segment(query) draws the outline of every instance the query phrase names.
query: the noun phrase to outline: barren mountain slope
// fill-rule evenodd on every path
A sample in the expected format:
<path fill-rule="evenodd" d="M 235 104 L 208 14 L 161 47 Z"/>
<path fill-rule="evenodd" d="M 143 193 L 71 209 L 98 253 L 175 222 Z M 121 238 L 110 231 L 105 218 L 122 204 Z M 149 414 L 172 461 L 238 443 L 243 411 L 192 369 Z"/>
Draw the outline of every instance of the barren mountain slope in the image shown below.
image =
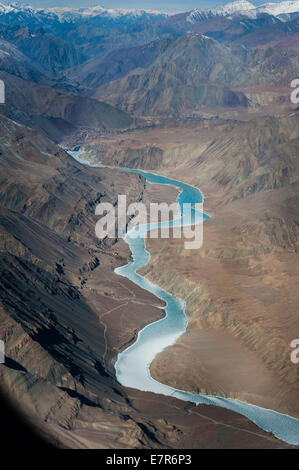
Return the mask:
<path fill-rule="evenodd" d="M 187 34 L 186 36 L 162 42 L 159 49 L 156 42 L 151 44 L 157 56 L 150 64 L 141 63 L 140 67 L 128 62 L 126 75 L 122 69 L 119 79 L 117 73 L 111 76 L 109 81 L 101 73 L 101 64 L 91 62 L 82 68 L 82 75 L 78 75 L 78 79 L 94 88 L 92 95 L 120 108 L 138 115 L 178 117 L 195 115 L 210 109 L 215 115 L 219 114 L 219 108 L 248 110 L 254 106 L 254 99 L 246 94 L 246 87 L 255 87 L 258 95 L 260 85 L 270 91 L 278 87 L 277 93 L 281 93 L 281 87 L 289 87 L 292 80 L 299 73 L 299 60 L 297 51 L 277 47 L 250 49 L 239 45 L 230 47 L 201 34 Z M 116 71 L 123 67 L 121 50 L 119 56 L 114 53 L 114 67 Z M 97 88 L 97 80 L 93 78 L 98 75 L 103 84 Z"/>
<path fill-rule="evenodd" d="M 283 119 L 273 119 L 251 123 L 238 133 L 238 141 L 233 133 L 214 140 L 196 159 L 185 164 L 185 176 L 202 188 L 205 195 L 205 210 L 213 215 L 210 221 L 205 222 L 203 247 L 197 252 L 187 253 L 178 242 L 173 241 L 169 244 L 150 240 L 149 249 L 154 254 L 151 265 L 145 270 L 150 277 L 169 287 L 187 300 L 187 310 L 190 320 L 188 331 L 176 345 L 159 355 L 152 367 L 154 376 L 165 379 L 177 387 L 223 394 L 298 416 L 298 368 L 290 361 L 291 341 L 298 336 L 298 221 L 299 186 L 298 177 L 298 116 Z M 169 371 L 169 363 L 177 359 L 176 371 Z M 193 359 L 192 368 L 188 367 L 190 353 Z M 185 346 L 188 352 L 186 357 L 180 353 Z M 177 364 L 181 364 L 182 372 L 178 374 Z"/>

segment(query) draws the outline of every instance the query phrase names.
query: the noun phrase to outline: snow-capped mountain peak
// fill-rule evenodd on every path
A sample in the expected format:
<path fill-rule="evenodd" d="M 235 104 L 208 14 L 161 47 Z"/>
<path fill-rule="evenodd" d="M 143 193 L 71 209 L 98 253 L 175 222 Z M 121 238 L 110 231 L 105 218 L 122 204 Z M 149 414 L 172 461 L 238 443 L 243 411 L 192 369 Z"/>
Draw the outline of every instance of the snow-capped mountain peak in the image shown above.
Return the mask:
<path fill-rule="evenodd" d="M 24 12 L 40 14 L 44 14 L 57 17 L 60 21 L 66 21 L 74 19 L 102 16 L 108 18 L 116 18 L 127 17 L 136 18 L 148 15 L 149 16 L 167 16 L 167 13 L 163 13 L 162 11 L 134 9 L 109 9 L 105 8 L 100 5 L 84 8 L 85 7 L 77 8 L 67 7 L 39 8 L 33 8 L 30 6 L 19 3 L 13 3 L 5 4 L 0 3 L 0 14 L 6 14 Z"/>
<path fill-rule="evenodd" d="M 92 17 L 98 16 L 113 17 L 115 18 L 124 16 L 128 16 L 137 17 L 142 16 L 146 14 L 155 15 L 163 15 L 163 12 L 159 11 L 150 10 L 130 9 L 107 9 L 97 4 L 97 6 L 85 8 L 70 8 L 56 7 L 50 8 L 44 11 L 57 15 L 61 19 L 68 17 Z"/>
<path fill-rule="evenodd" d="M 14 9 L 11 5 L 5 5 L 1 3 L 0 4 L 0 13 L 8 13 L 15 10 Z"/>
<path fill-rule="evenodd" d="M 0 2 L 0 15 L 5 15 L 23 12 L 31 15 L 35 14 L 48 15 L 57 19 L 62 22 L 77 20 L 84 18 L 101 17 L 113 20 L 129 21 L 130 22 L 136 19 L 146 17 L 165 17 L 171 15 L 165 12 L 152 10 L 130 9 L 107 9 L 100 5 L 89 7 L 74 8 L 70 7 L 36 8 L 19 3 L 7 3 L 5 4 Z M 185 15 L 186 20 L 191 23 L 196 23 L 219 17 L 227 17 L 242 16 L 250 18 L 255 18 L 261 14 L 269 14 L 278 17 L 288 16 L 293 13 L 299 12 L 299 0 L 290 0 L 279 2 L 270 2 L 257 6 L 246 0 L 236 0 L 217 7 L 204 9 L 195 9 Z"/>
<path fill-rule="evenodd" d="M 212 8 L 204 9 L 196 9 L 192 10 L 187 19 L 190 23 L 193 23 L 214 17 L 223 16 L 228 16 L 242 11 L 246 12 L 255 9 L 255 5 L 254 5 L 246 0 L 236 0 L 226 4 L 222 6 Z"/>
<path fill-rule="evenodd" d="M 192 10 L 186 20 L 191 23 L 195 23 L 208 20 L 215 17 L 242 16 L 246 16 L 252 18 L 254 18 L 263 13 L 269 14 L 275 16 L 299 12 L 299 0 L 284 1 L 276 3 L 273 2 L 264 4 L 257 7 L 246 0 L 237 0 L 219 7 L 204 9 L 206 10 L 196 9 Z"/>
<path fill-rule="evenodd" d="M 6 14 L 22 12 L 33 13 L 35 12 L 34 8 L 29 5 L 22 4 L 16 3 L 5 3 L 7 4 L 0 3 L 0 14 Z"/>
<path fill-rule="evenodd" d="M 256 9 L 258 12 L 271 14 L 272 15 L 277 16 L 281 14 L 299 12 L 299 0 L 293 0 L 291 1 L 285 1 L 276 3 L 272 2 L 270 3 L 266 3 L 257 7 Z"/>

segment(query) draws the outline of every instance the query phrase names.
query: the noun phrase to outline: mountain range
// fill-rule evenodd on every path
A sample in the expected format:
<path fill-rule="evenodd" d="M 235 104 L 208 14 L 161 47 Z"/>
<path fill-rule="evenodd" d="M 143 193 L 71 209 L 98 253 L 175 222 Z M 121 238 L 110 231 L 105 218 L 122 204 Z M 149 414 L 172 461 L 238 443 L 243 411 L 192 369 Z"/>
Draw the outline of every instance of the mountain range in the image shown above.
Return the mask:
<path fill-rule="evenodd" d="M 264 100 L 264 95 L 253 101 L 246 88 L 254 86 L 267 86 L 275 101 L 275 88 L 287 87 L 298 71 L 298 62 L 296 40 L 299 30 L 298 2 L 283 2 L 272 7 L 268 4 L 257 8 L 245 1 L 237 1 L 218 8 L 203 11 L 194 10 L 185 14 L 169 15 L 152 12 L 112 11 L 97 7 L 90 9 L 58 9 L 45 10 L 14 6 L 0 7 L 1 69 L 11 75 L 73 96 L 70 100 L 79 100 L 79 96 L 104 101 L 136 117 L 145 116 L 192 116 L 210 108 L 227 109 L 241 108 L 250 110 L 256 107 L 256 101 Z M 131 118 L 114 123 L 112 127 L 127 126 Z M 64 115 L 60 113 L 49 118 L 64 119 Z M 91 119 L 92 127 L 98 123 Z M 102 121 L 101 128 L 108 128 Z M 28 89 L 33 90 L 33 84 Z"/>
<path fill-rule="evenodd" d="M 107 18 L 119 21 L 125 21 L 127 22 L 142 18 L 163 18 L 176 16 L 176 13 L 169 14 L 169 13 L 156 10 L 128 9 L 123 8 L 115 9 L 108 9 L 100 5 L 85 8 L 83 7 L 78 8 L 64 7 L 40 8 L 34 8 L 27 5 L 12 3 L 4 5 L 0 2 L 0 13 L 7 15 L 15 15 L 19 14 L 28 15 L 43 16 L 41 15 L 56 17 L 58 20 L 67 22 L 98 17 Z M 239 15 L 254 17 L 261 13 L 266 13 L 276 16 L 298 12 L 299 6 L 298 0 L 267 3 L 257 6 L 246 0 L 236 0 L 225 5 L 211 8 L 201 9 L 196 8 L 187 13 L 187 21 L 192 22 L 204 21 L 213 17 L 217 17 Z"/>

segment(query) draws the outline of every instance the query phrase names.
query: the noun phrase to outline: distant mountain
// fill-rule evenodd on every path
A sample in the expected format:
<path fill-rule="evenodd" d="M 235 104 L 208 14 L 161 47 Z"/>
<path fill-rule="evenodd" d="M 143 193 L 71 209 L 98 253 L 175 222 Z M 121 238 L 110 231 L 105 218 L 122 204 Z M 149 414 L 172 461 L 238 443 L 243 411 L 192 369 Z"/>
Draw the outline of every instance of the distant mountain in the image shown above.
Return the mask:
<path fill-rule="evenodd" d="M 285 37 L 289 37 L 290 44 L 292 40 L 291 38 L 299 32 L 299 15 L 290 18 L 284 21 L 277 17 L 266 14 L 260 14 L 257 18 L 250 18 L 236 17 L 227 22 L 220 27 L 216 27 L 205 34 L 207 34 L 215 39 L 226 44 L 230 44 L 234 43 L 239 44 L 243 44 L 248 47 L 264 46 L 276 40 L 278 45 Z"/>
<path fill-rule="evenodd" d="M 151 66 L 144 70 L 138 68 L 121 79 L 112 81 L 96 90 L 95 96 L 107 99 L 111 103 L 128 111 L 138 114 L 149 114 L 170 115 L 189 114 L 198 111 L 201 106 L 215 107 L 220 106 L 247 106 L 247 101 L 244 95 L 234 92 L 229 88 L 230 84 L 241 69 L 241 63 L 238 57 L 234 56 L 229 49 L 216 41 L 200 34 L 190 34 L 183 37 L 169 41 L 165 50 L 161 52 Z"/>
<path fill-rule="evenodd" d="M 0 4 L 0 23 L 9 27 L 28 28 L 32 32 L 37 28 L 42 27 L 46 34 L 59 39 L 67 43 L 68 47 L 75 46 L 79 56 L 93 57 L 97 55 L 103 55 L 111 50 L 121 47 L 140 45 L 165 36 L 172 36 L 177 33 L 167 25 L 163 26 L 163 22 L 167 17 L 166 13 L 141 10 L 127 10 L 121 9 L 117 10 L 105 9 L 101 7 L 74 9 L 70 8 L 34 9 L 30 7 L 16 5 L 6 6 Z M 62 46 L 54 43 L 53 47 L 60 50 Z M 42 49 L 46 49 L 44 44 L 41 44 Z"/>
<path fill-rule="evenodd" d="M 62 70 L 66 68 L 73 67 L 79 64 L 83 59 L 74 47 L 62 39 L 46 33 L 42 27 L 37 27 L 32 30 L 26 26 L 20 26 L 8 27 L 0 24 L 0 37 L 14 44 L 25 55 L 43 70 L 43 73 L 51 74 L 55 75 Z"/>
<path fill-rule="evenodd" d="M 156 60 L 158 56 L 164 52 L 170 43 L 171 39 L 163 39 L 154 41 L 140 46 L 116 49 L 104 56 L 98 56 L 89 60 L 77 67 L 73 68 L 66 72 L 66 76 L 71 80 L 83 87 L 94 89 L 112 81 L 121 78 L 126 75 L 132 70 L 139 68 L 144 69 L 150 66 Z"/>
<path fill-rule="evenodd" d="M 134 9 L 119 8 L 117 9 L 106 8 L 99 5 L 92 7 L 82 8 L 63 7 L 41 8 L 35 8 L 25 5 L 14 3 L 5 5 L 0 2 L 0 15 L 23 15 L 34 16 L 38 19 L 49 17 L 49 19 L 56 20 L 63 22 L 74 22 L 88 19 L 97 18 L 127 23 L 134 22 L 137 20 L 146 19 L 150 21 L 160 21 L 166 18 L 175 16 L 175 14 L 154 10 Z M 297 12 L 299 12 L 299 0 L 295 0 L 278 2 L 271 2 L 256 6 L 252 3 L 246 0 L 236 0 L 223 5 L 211 8 L 202 9 L 196 8 L 186 13 L 186 21 L 193 23 L 205 21 L 214 17 L 221 17 L 237 15 L 242 15 L 250 17 L 255 17 L 261 13 L 265 13 L 276 16 Z"/>
<path fill-rule="evenodd" d="M 200 112 L 204 108 L 225 108 L 246 107 L 250 104 L 240 88 L 263 85 L 267 87 L 288 86 L 293 78 L 299 74 L 299 63 L 297 51 L 276 47 L 251 49 L 238 44 L 231 46 L 226 46 L 213 39 L 198 33 L 191 33 L 177 39 L 163 40 L 160 48 L 153 42 L 153 56 L 149 56 L 150 65 L 136 66 L 130 58 L 134 56 L 135 50 L 125 52 L 129 64 L 133 68 L 124 74 L 122 50 L 113 56 L 119 59 L 119 67 L 116 60 L 113 70 L 117 73 L 111 75 L 109 82 L 103 71 L 102 62 L 105 66 L 105 58 L 101 63 L 89 62 L 87 68 L 82 67 L 82 73 L 77 76 L 85 86 L 96 87 L 91 95 L 105 101 L 119 108 L 136 115 L 153 115 L 179 117 L 183 115 L 191 116 Z M 103 84 L 96 88 L 103 79 Z"/>
<path fill-rule="evenodd" d="M 13 40 L 22 52 L 42 65 L 47 71 L 56 74 L 65 69 L 78 66 L 86 60 L 105 55 L 114 50 L 142 46 L 156 40 L 176 38 L 190 32 L 201 33 L 225 42 L 230 42 L 249 34 L 256 34 L 257 38 L 247 44 L 259 45 L 274 40 L 273 36 L 279 32 L 284 36 L 299 32 L 285 26 L 299 15 L 299 0 L 265 4 L 257 7 L 246 0 L 237 0 L 218 7 L 205 9 L 198 9 L 178 14 L 168 14 L 154 11 L 121 9 L 106 9 L 100 6 L 88 8 L 54 8 L 46 9 L 15 5 L 5 6 L 0 4 L 0 25 L 18 29 L 23 36 Z M 269 28 L 265 31 L 265 22 Z M 274 32 L 271 37 L 271 28 Z"/>
<path fill-rule="evenodd" d="M 151 10 L 133 9 L 127 9 L 123 8 L 115 9 L 107 9 L 99 5 L 96 6 L 87 8 L 56 7 L 45 9 L 37 9 L 36 12 L 44 12 L 47 14 L 51 14 L 55 15 L 62 21 L 71 21 L 82 18 L 99 17 L 108 18 L 119 19 L 127 21 L 135 20 L 137 18 L 148 17 L 163 18 L 169 15 L 160 11 Z"/>
<path fill-rule="evenodd" d="M 285 1 L 276 3 L 274 2 L 270 3 L 266 3 L 262 5 L 255 8 L 254 10 L 250 11 L 250 15 L 252 14 L 267 13 L 274 16 L 277 16 L 285 14 L 294 13 L 298 13 L 299 11 L 299 0 L 295 0 L 291 1 Z"/>
<path fill-rule="evenodd" d="M 2 41 L 0 60 L 0 70 L 30 82 L 23 87 L 29 90 L 29 96 L 42 96 L 40 89 L 33 92 L 33 83 L 50 86 L 65 97 L 67 93 L 95 98 L 135 115 L 188 116 L 199 113 L 202 107 L 215 108 L 248 107 L 248 100 L 240 88 L 260 84 L 271 86 L 286 86 L 298 73 L 298 59 L 296 52 L 279 45 L 276 39 L 281 38 L 288 44 L 288 37 L 295 37 L 299 32 L 299 16 L 295 12 L 299 1 L 268 4 L 257 7 L 245 0 L 239 0 L 219 7 L 185 13 L 178 15 L 168 15 L 136 10 L 108 10 L 101 7 L 74 9 L 70 8 L 38 9 L 13 5 L 0 7 L 0 37 Z M 39 128 L 42 121 L 46 133 L 59 141 L 60 135 L 58 121 L 52 120 L 61 119 L 68 124 L 61 126 L 66 130 L 70 126 L 86 126 L 90 113 L 90 126 L 94 128 L 127 127 L 130 120 L 128 114 L 122 115 L 112 108 L 106 113 L 96 105 L 96 100 L 82 101 L 80 113 L 81 120 L 74 121 L 81 97 L 62 99 L 70 110 L 66 117 L 63 105 L 55 114 L 39 109 L 34 112 L 34 124 Z M 253 51 L 257 47 L 266 48 L 268 44 L 276 46 L 262 51 Z"/>
<path fill-rule="evenodd" d="M 235 37 L 242 36 L 247 27 L 253 29 L 259 30 L 263 28 L 263 23 L 266 22 L 270 25 L 274 26 L 279 23 L 282 27 L 283 23 L 288 22 L 299 16 L 299 0 L 279 2 L 280 3 L 266 3 L 257 7 L 251 3 L 245 0 L 237 0 L 219 7 L 204 9 L 195 9 L 188 12 L 172 15 L 165 19 L 164 24 L 176 29 L 181 32 L 186 31 L 200 32 L 210 36 L 217 31 L 221 33 L 230 28 L 235 28 Z"/>
<path fill-rule="evenodd" d="M 6 104 L 1 109 L 2 113 L 13 120 L 37 129 L 56 142 L 59 142 L 64 136 L 81 128 L 102 130 L 106 129 L 127 128 L 132 124 L 133 120 L 128 114 L 100 101 L 67 94 L 17 77 L 4 72 L 0 71 L 0 78 L 5 82 L 6 90 Z"/>
<path fill-rule="evenodd" d="M 277 16 L 290 13 L 299 12 L 299 0 L 287 1 L 275 3 L 266 3 L 257 7 L 246 0 L 236 0 L 223 6 L 201 10 L 203 9 L 195 9 L 187 14 L 186 19 L 187 22 L 194 23 L 205 21 L 213 18 L 220 17 L 245 16 L 245 17 L 254 18 L 261 14 L 266 13 L 270 15 Z"/>
<path fill-rule="evenodd" d="M 32 31 L 28 28 L 24 28 L 17 31 L 15 33 L 14 41 L 23 52 L 32 59 L 38 62 L 46 72 L 55 73 L 66 68 L 78 65 L 82 59 L 76 49 L 71 45 L 67 43 L 62 39 L 58 38 L 46 33 L 43 28 L 39 27 Z"/>
<path fill-rule="evenodd" d="M 241 12 L 245 13 L 255 9 L 255 6 L 251 3 L 245 0 L 237 0 L 233 2 L 228 3 L 223 6 L 219 6 L 214 8 L 202 9 L 195 9 L 190 12 L 186 17 L 186 21 L 193 23 L 204 21 L 215 17 L 219 17 L 233 15 Z"/>
<path fill-rule="evenodd" d="M 169 16 L 163 23 L 174 29 L 180 34 L 185 34 L 187 31 L 201 33 L 214 38 L 221 42 L 228 44 L 234 42 L 243 44 L 247 46 L 256 46 L 263 45 L 287 36 L 291 36 L 299 32 L 299 0 L 292 2 L 283 2 L 276 4 L 266 4 L 255 8 L 250 2 L 238 1 L 227 4 L 222 7 L 218 7 L 204 10 L 195 9 L 190 12 Z"/>
<path fill-rule="evenodd" d="M 86 9 L 53 9 L 49 10 L 12 6 L 0 8 L 0 37 L 2 41 L 2 53 L 0 57 L 0 70 L 30 82 L 24 85 L 30 96 L 43 96 L 40 89 L 33 91 L 33 83 L 49 86 L 62 93 L 64 97 L 69 93 L 97 99 L 81 102 L 80 117 L 75 119 L 81 97 L 64 98 L 62 102 L 67 104 L 68 113 L 66 118 L 64 107 L 57 107 L 54 113 L 39 109 L 34 112 L 34 123 L 39 129 L 42 121 L 46 134 L 60 140 L 58 118 L 63 120 L 62 128 L 66 131 L 69 125 L 77 127 L 89 125 L 94 128 L 128 127 L 131 117 L 112 108 L 106 112 L 96 104 L 98 99 L 124 111 L 137 115 L 172 116 L 191 115 L 199 113 L 202 107 L 215 108 L 247 107 L 249 103 L 241 88 L 261 84 L 268 86 L 287 86 L 298 73 L 298 58 L 295 51 L 287 50 L 276 41 L 280 38 L 288 44 L 288 37 L 295 37 L 299 32 L 299 15 L 289 13 L 297 9 L 297 2 L 283 2 L 272 11 L 291 16 L 281 18 L 262 11 L 271 11 L 271 4 L 260 6 L 258 16 L 251 13 L 258 10 L 249 2 L 242 0 L 211 9 L 199 10 L 178 15 L 170 15 L 122 10 L 106 10 L 101 7 Z M 266 49 L 261 51 L 254 51 L 255 47 Z M 267 50 L 267 44 L 275 46 Z M 59 96 L 54 94 L 53 101 Z"/>

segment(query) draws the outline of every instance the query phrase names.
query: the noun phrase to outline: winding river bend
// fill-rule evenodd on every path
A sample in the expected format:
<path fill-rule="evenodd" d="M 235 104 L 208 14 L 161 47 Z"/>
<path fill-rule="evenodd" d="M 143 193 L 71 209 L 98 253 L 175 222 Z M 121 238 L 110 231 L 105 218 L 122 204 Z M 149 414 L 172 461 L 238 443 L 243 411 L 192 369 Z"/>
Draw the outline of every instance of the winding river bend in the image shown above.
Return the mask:
<path fill-rule="evenodd" d="M 246 403 L 239 400 L 214 396 L 209 396 L 182 391 L 159 382 L 152 378 L 150 372 L 150 365 L 156 355 L 168 346 L 173 345 L 186 330 L 188 322 L 185 312 L 185 302 L 144 278 L 136 272 L 150 261 L 150 254 L 146 249 L 145 237 L 147 232 L 157 228 L 157 224 L 147 224 L 139 228 L 139 236 L 136 236 L 133 229 L 127 233 L 125 240 L 128 244 L 132 253 L 132 262 L 115 270 L 118 275 L 125 277 L 147 291 L 166 302 L 165 317 L 148 325 L 140 331 L 135 343 L 119 354 L 115 366 L 117 380 L 124 386 L 155 393 L 174 397 L 181 400 L 198 404 L 214 405 L 234 411 L 247 417 L 265 431 L 271 432 L 280 439 L 290 444 L 299 445 L 299 419 L 267 409 Z M 141 175 L 150 183 L 163 184 L 174 186 L 180 190 L 177 200 L 181 212 L 184 203 L 191 203 L 192 207 L 197 203 L 202 203 L 202 194 L 198 189 L 188 184 L 146 171 L 126 168 L 117 168 L 120 170 Z M 183 226 L 190 224 L 190 219 L 178 216 L 174 220 L 158 224 L 159 227 L 169 225 L 169 228 L 175 224 Z M 104 167 L 100 164 L 92 164 L 82 158 L 83 154 L 79 152 L 69 152 L 71 156 L 81 163 L 94 167 Z M 198 211 L 192 210 L 192 222 L 201 223 L 209 217 L 201 214 L 198 218 Z"/>

